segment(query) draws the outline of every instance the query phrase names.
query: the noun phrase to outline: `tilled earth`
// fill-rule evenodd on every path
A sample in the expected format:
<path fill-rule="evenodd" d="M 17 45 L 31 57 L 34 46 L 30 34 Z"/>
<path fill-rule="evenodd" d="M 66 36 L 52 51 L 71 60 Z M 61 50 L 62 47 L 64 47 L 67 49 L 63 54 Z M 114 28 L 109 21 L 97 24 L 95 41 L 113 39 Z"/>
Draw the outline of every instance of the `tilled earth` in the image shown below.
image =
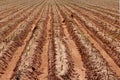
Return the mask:
<path fill-rule="evenodd" d="M 74 1 L 72 0 L 18 0 L 20 1 L 14 0 L 0 0 L 0 80 L 120 80 L 120 21 L 119 19 L 120 15 L 118 9 L 112 9 L 108 7 L 99 6 L 91 3 L 80 2 L 79 0 Z"/>

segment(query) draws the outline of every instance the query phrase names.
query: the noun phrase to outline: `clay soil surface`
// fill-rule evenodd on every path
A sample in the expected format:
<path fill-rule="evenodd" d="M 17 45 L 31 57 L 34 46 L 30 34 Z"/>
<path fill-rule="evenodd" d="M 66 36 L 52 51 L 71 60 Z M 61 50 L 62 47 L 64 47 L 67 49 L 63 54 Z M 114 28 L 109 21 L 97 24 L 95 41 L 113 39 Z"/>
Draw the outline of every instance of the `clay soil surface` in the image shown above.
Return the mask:
<path fill-rule="evenodd" d="M 120 23 L 119 0 L 0 0 L 0 80 L 120 80 Z"/>

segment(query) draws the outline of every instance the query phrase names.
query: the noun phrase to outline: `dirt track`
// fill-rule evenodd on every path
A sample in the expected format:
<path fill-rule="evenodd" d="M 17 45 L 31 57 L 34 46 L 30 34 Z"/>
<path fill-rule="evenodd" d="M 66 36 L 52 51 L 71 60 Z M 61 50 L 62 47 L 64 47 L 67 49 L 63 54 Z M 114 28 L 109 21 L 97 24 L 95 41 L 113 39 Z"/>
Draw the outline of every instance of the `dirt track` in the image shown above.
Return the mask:
<path fill-rule="evenodd" d="M 10 0 L 6 1 L 2 0 L 0 2 L 0 80 L 120 80 L 120 22 L 119 17 L 120 15 L 117 9 L 110 9 L 106 7 L 98 6 L 94 4 L 82 3 L 76 1 L 70 0 L 23 0 L 16 2 L 16 0 Z"/>

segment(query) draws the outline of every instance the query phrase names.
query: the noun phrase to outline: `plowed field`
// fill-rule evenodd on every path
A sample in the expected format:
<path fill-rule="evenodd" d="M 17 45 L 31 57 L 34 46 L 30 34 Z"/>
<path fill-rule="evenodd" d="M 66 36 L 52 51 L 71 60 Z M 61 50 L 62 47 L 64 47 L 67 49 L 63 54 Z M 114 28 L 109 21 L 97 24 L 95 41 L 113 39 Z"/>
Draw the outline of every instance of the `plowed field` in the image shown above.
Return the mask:
<path fill-rule="evenodd" d="M 113 8 L 109 7 L 107 3 L 106 6 L 100 5 L 96 5 L 99 3 L 86 2 L 82 2 L 79 0 L 74 1 L 72 0 L 15 0 L 0 0 L 0 80 L 120 80 L 120 19 L 120 15 L 119 10 L 114 8 L 114 5 L 112 5 Z"/>

